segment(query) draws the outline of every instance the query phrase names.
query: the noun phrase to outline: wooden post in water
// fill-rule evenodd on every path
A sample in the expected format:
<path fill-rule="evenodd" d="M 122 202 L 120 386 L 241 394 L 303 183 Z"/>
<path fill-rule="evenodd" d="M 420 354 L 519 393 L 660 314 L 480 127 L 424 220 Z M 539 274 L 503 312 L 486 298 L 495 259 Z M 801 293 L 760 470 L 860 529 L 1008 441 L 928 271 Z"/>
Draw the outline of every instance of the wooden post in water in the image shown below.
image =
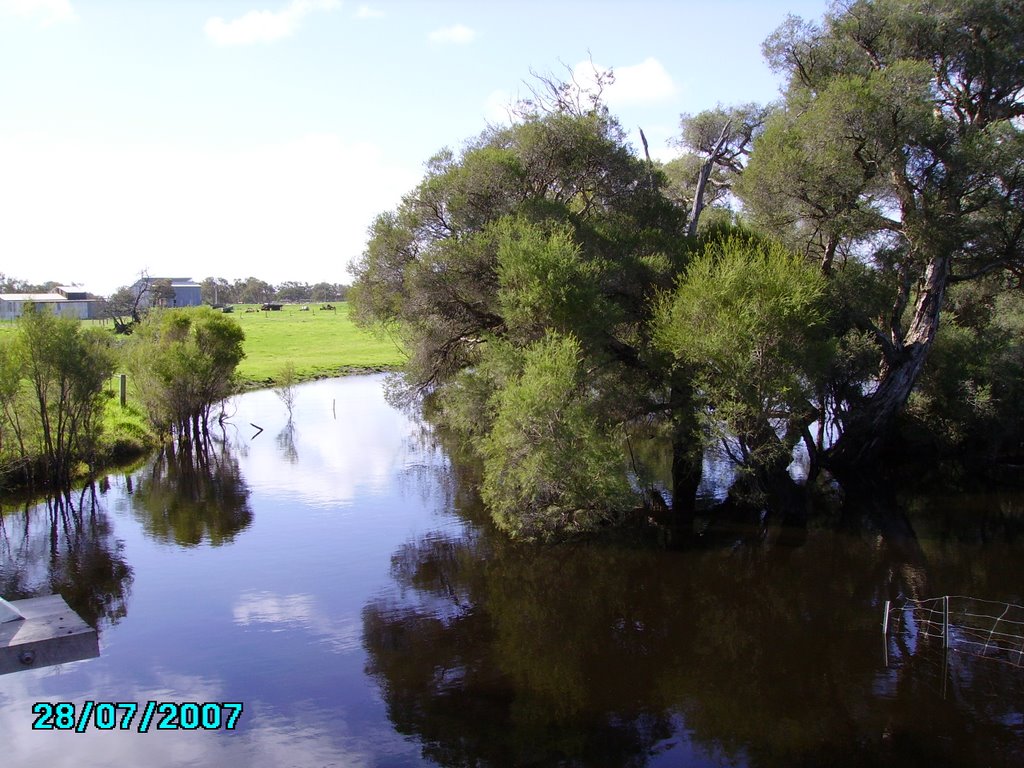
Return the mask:
<path fill-rule="evenodd" d="M 120 403 L 121 407 L 126 407 L 126 374 L 120 374 L 119 381 L 119 385 Z"/>

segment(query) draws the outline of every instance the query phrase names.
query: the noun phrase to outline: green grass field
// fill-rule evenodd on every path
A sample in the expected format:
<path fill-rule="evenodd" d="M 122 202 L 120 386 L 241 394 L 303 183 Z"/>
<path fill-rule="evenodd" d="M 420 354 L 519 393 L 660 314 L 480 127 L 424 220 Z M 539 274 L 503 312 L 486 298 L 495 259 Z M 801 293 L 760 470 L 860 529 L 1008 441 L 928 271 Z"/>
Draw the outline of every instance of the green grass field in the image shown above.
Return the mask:
<path fill-rule="evenodd" d="M 242 327 L 245 333 L 244 349 L 246 356 L 237 369 L 239 388 L 245 390 L 272 386 L 290 362 L 299 381 L 353 373 L 395 368 L 403 362 L 404 354 L 391 339 L 356 327 L 350 318 L 348 304 L 338 303 L 336 311 L 325 311 L 312 304 L 308 311 L 300 311 L 299 305 L 286 305 L 278 312 L 246 312 L 247 306 L 236 306 L 232 316 Z M 132 386 L 128 387 L 129 399 L 127 407 L 121 408 L 116 394 L 118 377 L 116 373 L 110 380 L 98 448 L 99 464 L 109 465 L 143 455 L 158 444 L 142 408 L 133 395 Z M 14 336 L 17 329 L 16 322 L 0 322 L 0 341 Z M 111 329 L 109 322 L 89 320 L 87 324 Z M 0 453 L 0 466 L 5 465 L 4 457 Z"/>
<path fill-rule="evenodd" d="M 267 386 L 273 382 L 288 362 L 293 364 L 300 380 L 343 374 L 355 370 L 379 370 L 397 367 L 404 359 L 404 355 L 393 340 L 356 327 L 350 318 L 348 304 L 338 303 L 336 311 L 321 310 L 313 303 L 308 311 L 300 311 L 299 305 L 285 305 L 280 312 L 245 312 L 250 306 L 236 305 L 232 317 L 240 323 L 246 335 L 244 346 L 246 357 L 238 367 L 238 374 L 245 387 Z"/>
<path fill-rule="evenodd" d="M 291 361 L 300 381 L 360 371 L 379 370 L 394 368 L 403 363 L 404 355 L 395 342 L 389 338 L 357 327 L 350 318 L 348 304 L 336 303 L 336 311 L 326 311 L 311 303 L 309 311 L 300 311 L 299 305 L 285 305 L 282 310 L 274 312 L 246 311 L 255 308 L 251 305 L 236 305 L 231 316 L 241 325 L 245 333 L 244 349 L 246 354 L 237 371 L 242 388 L 248 389 L 271 386 L 286 364 Z M 14 333 L 17 324 L 13 322 L 1 322 L 0 338 Z M 98 324 L 102 321 L 85 321 Z"/>

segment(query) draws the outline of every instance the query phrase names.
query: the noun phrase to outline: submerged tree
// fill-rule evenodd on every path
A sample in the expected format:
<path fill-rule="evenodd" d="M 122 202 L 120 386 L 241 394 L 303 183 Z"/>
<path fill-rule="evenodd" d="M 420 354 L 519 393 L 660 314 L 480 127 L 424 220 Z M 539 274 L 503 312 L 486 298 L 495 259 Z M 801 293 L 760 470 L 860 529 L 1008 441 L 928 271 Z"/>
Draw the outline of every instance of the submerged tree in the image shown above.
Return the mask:
<path fill-rule="evenodd" d="M 815 259 L 828 276 L 845 260 L 864 260 L 888 295 L 884 312 L 865 311 L 858 296 L 845 296 L 849 333 L 869 336 L 876 348 L 876 366 L 834 404 L 833 418 L 840 435 L 828 452 L 828 463 L 840 469 L 876 459 L 919 378 L 936 338 L 949 286 L 991 274 L 1019 273 L 1024 264 L 1024 58 L 1024 32 L 1018 3 L 1011 0 L 859 0 L 837 5 L 821 27 L 791 17 L 764 45 L 770 64 L 790 78 L 784 106 L 768 123 L 739 185 L 740 196 L 757 220 Z"/>
<path fill-rule="evenodd" d="M 626 462 L 610 460 L 627 427 L 656 422 L 675 432 L 680 455 L 673 488 L 679 508 L 691 505 L 699 476 L 699 459 L 685 450 L 696 440 L 692 405 L 684 374 L 673 379 L 669 358 L 651 345 L 649 324 L 655 292 L 670 288 L 685 259 L 685 215 L 660 192 L 665 178 L 633 154 L 620 127 L 599 102 L 563 96 L 520 109 L 520 121 L 509 127 L 488 129 L 459 155 L 445 149 L 430 161 L 425 179 L 394 211 L 377 217 L 365 253 L 355 265 L 354 305 L 360 319 L 394 325 L 411 355 L 404 372 L 405 392 L 431 397 L 444 421 L 470 439 L 483 458 L 484 479 L 500 521 L 522 535 L 579 530 L 606 518 L 604 512 L 640 503 L 629 499 Z M 570 475 L 556 478 L 564 456 L 592 457 L 591 498 Z M 551 400 L 556 391 L 567 400 Z"/>
<path fill-rule="evenodd" d="M 601 521 L 572 492 L 572 475 L 562 472 L 562 486 L 546 475 L 584 437 L 600 449 L 589 459 L 613 473 L 603 448 L 650 427 L 672 435 L 674 509 L 691 505 L 701 462 L 697 409 L 739 443 L 738 458 L 765 471 L 782 470 L 799 436 L 815 462 L 843 471 L 878 458 L 921 375 L 938 330 L 948 287 L 989 275 L 1019 274 L 1024 265 L 1024 59 L 1024 30 L 1010 0 L 859 0 L 837 4 L 821 28 L 791 19 L 765 44 L 769 61 L 790 79 L 784 101 L 777 110 L 748 106 L 684 116 L 684 144 L 695 153 L 688 167 L 666 169 L 694 191 L 676 195 L 662 170 L 637 158 L 598 97 L 584 97 L 567 84 L 549 83 L 510 127 L 489 129 L 458 154 L 445 150 L 430 161 L 425 179 L 393 212 L 377 217 L 367 249 L 356 266 L 355 305 L 361 318 L 392 324 L 407 342 L 406 390 L 432 398 L 442 419 L 467 436 L 483 460 L 483 486 L 497 518 L 510 529 L 569 530 L 582 520 Z M 737 193 L 750 220 L 782 244 L 714 247 L 681 279 L 703 205 L 728 191 Z M 620 506 L 618 484 L 596 485 L 595 510 Z M 704 225 L 700 237 L 713 243 L 715 228 Z M 664 312 L 654 323 L 658 295 Z"/>
<path fill-rule="evenodd" d="M 782 472 L 790 462 L 795 443 L 803 438 L 813 459 L 817 447 L 807 428 L 816 415 L 811 403 L 818 394 L 816 386 L 833 355 L 827 320 L 825 280 L 819 272 L 797 255 L 772 242 L 737 232 L 726 238 L 710 241 L 692 262 L 676 290 L 662 301 L 656 323 L 660 343 L 682 362 L 696 370 L 696 386 L 708 437 L 721 442 L 739 464 L 759 472 Z"/>
<path fill-rule="evenodd" d="M 592 406 L 593 397 L 581 367 L 582 350 L 577 339 L 553 334 L 531 345 L 526 351 L 523 371 L 494 396 L 496 419 L 490 431 L 480 441 L 487 470 L 481 492 L 497 524 L 514 535 L 534 537 L 593 528 L 605 521 L 612 521 L 633 503 L 625 474 L 620 437 L 601 423 L 599 411 Z"/>
<path fill-rule="evenodd" d="M 242 345 L 245 334 L 235 320 L 208 307 L 152 311 L 133 335 L 129 353 L 129 368 L 137 390 L 155 427 L 160 431 L 170 433 L 184 441 L 199 440 L 206 434 L 211 408 L 233 392 L 233 372 L 244 356 Z"/>
<path fill-rule="evenodd" d="M 296 369 L 294 363 L 289 360 L 283 365 L 278 374 L 274 392 L 286 407 L 288 414 L 289 424 L 292 421 L 295 403 L 297 395 L 296 388 L 298 380 Z"/>

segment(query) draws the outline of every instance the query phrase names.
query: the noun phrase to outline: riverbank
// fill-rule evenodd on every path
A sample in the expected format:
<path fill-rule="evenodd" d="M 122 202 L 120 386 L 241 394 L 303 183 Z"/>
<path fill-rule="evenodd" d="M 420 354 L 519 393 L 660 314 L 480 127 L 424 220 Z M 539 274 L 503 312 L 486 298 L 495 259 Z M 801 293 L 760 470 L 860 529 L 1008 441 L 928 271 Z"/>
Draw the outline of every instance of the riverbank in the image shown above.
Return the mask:
<path fill-rule="evenodd" d="M 261 312 L 254 305 L 237 305 L 231 313 L 246 335 L 242 346 L 246 356 L 235 371 L 235 392 L 242 393 L 278 386 L 285 369 L 290 367 L 294 373 L 293 383 L 394 370 L 402 363 L 404 355 L 395 340 L 358 327 L 352 321 L 348 305 L 341 302 L 330 309 L 318 306 L 284 305 L 279 311 Z M 159 446 L 161 438 L 154 433 L 143 408 L 135 399 L 131 380 L 127 387 L 128 400 L 125 406 L 120 405 L 118 378 L 115 374 L 105 393 L 107 399 L 90 463 L 82 461 L 75 474 L 81 480 L 102 469 L 136 460 Z M 0 488 L 7 492 L 28 486 L 24 461 L 5 462 L 0 455 Z M 16 323 L 0 324 L 0 337 L 15 330 Z M 40 490 L 39 472 L 34 472 L 36 490 Z M 104 328 L 103 321 L 84 321 Z"/>
<path fill-rule="evenodd" d="M 245 391 L 274 386 L 286 366 L 292 364 L 298 382 L 355 374 L 378 372 L 396 369 L 406 358 L 397 340 L 356 326 L 351 318 L 349 306 L 340 302 L 332 310 L 313 305 L 285 305 L 278 311 L 260 312 L 254 305 L 236 305 L 232 315 L 240 324 L 245 334 L 243 345 L 245 357 L 236 370 L 240 390 Z"/>

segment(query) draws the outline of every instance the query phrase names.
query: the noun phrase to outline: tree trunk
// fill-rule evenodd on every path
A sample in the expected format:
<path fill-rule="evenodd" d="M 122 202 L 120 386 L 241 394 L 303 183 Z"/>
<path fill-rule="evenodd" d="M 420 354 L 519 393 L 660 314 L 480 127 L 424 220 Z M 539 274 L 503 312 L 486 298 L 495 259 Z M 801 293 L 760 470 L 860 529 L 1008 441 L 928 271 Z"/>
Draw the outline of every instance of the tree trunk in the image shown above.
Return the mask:
<path fill-rule="evenodd" d="M 703 209 L 706 186 L 714 166 L 719 160 L 722 149 L 726 142 L 731 125 L 731 121 L 726 121 L 724 126 L 715 146 L 701 167 L 698 178 L 694 196 L 694 201 L 687 232 L 688 237 L 692 238 L 696 236 L 699 219 Z"/>
<path fill-rule="evenodd" d="M 673 421 L 672 442 L 672 472 L 673 494 L 672 511 L 675 525 L 683 527 L 692 525 L 696 503 L 696 494 L 701 480 L 703 459 L 699 427 L 695 409 L 692 384 L 686 376 L 675 373 L 673 379 L 670 400 Z"/>
<path fill-rule="evenodd" d="M 848 419 L 845 430 L 824 457 L 824 464 L 837 473 L 862 468 L 878 460 L 882 449 L 891 436 L 896 418 L 904 406 L 922 370 L 935 338 L 949 275 L 950 259 L 944 255 L 932 258 L 922 279 L 913 317 L 904 340 L 884 362 L 878 387 Z"/>

